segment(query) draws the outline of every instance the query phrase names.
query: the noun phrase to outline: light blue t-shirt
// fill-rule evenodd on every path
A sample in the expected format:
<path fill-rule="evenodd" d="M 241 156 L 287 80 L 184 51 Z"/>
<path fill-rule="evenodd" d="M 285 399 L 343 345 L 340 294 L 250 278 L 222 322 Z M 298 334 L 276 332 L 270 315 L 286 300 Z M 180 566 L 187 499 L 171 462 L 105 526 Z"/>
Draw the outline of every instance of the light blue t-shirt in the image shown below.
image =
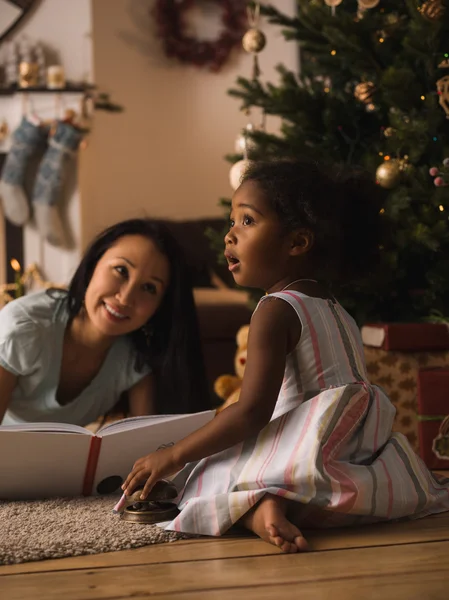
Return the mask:
<path fill-rule="evenodd" d="M 150 368 L 137 372 L 134 367 L 135 355 L 129 339 L 124 337 L 117 338 L 111 347 L 97 375 L 76 399 L 64 405 L 59 404 L 56 398 L 59 381 L 62 356 L 64 333 L 68 318 L 66 295 L 64 292 L 52 292 L 40 291 L 12 301 L 0 310 L 0 365 L 18 377 L 17 384 L 1 425 L 7 425 L 25 422 L 55 422 L 87 425 L 112 408 L 118 400 L 122 392 L 128 390 L 148 373 Z"/>

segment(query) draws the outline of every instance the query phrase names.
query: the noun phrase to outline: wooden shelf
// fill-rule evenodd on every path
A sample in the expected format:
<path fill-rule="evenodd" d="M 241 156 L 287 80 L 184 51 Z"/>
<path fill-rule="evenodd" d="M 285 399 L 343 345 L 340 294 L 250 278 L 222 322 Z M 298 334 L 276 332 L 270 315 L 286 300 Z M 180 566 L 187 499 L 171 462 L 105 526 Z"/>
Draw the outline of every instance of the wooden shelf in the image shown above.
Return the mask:
<path fill-rule="evenodd" d="M 35 93 L 52 94 L 83 93 L 90 90 L 94 89 L 94 86 L 84 85 L 86 86 L 77 86 L 69 87 L 58 89 L 51 89 L 44 87 L 16 88 L 0 88 L 0 96 L 12 96 L 18 93 Z"/>

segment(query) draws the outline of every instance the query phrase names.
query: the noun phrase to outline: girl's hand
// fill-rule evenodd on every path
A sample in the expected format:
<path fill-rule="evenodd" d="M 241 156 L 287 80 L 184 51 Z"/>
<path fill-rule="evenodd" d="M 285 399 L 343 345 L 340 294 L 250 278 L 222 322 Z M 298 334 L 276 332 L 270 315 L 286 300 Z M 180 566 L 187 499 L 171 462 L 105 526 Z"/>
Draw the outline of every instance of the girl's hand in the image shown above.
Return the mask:
<path fill-rule="evenodd" d="M 122 487 L 125 495 L 129 496 L 139 484 L 146 482 L 142 491 L 141 498 L 142 500 L 146 499 L 149 493 L 157 481 L 177 472 L 182 469 L 185 465 L 179 463 L 175 455 L 174 447 L 168 447 L 156 451 L 137 460 L 133 466 L 133 469 L 126 479 Z"/>

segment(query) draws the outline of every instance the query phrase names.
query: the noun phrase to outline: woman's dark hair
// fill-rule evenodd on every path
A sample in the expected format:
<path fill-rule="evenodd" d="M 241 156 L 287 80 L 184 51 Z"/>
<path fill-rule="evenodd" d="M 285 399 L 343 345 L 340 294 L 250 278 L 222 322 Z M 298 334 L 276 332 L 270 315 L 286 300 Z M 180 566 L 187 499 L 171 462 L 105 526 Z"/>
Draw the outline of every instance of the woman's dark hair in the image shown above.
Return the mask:
<path fill-rule="evenodd" d="M 141 371 L 145 365 L 149 365 L 157 378 L 156 409 L 159 414 L 190 413 L 208 409 L 210 404 L 196 312 L 188 269 L 184 261 L 182 252 L 176 241 L 163 223 L 146 219 L 132 219 L 115 224 L 99 234 L 86 251 L 70 283 L 68 290 L 68 300 L 69 322 L 75 318 L 82 308 L 86 291 L 98 262 L 105 252 L 124 236 L 138 235 L 152 240 L 162 254 L 167 257 L 170 267 L 170 280 L 161 305 L 145 326 L 146 331 L 151 333 L 151 338 L 141 329 L 128 334 L 136 353 L 135 362 L 136 370 Z"/>
<path fill-rule="evenodd" d="M 378 266 L 382 231 L 382 219 L 380 213 L 385 194 L 365 172 L 330 166 L 325 170 L 316 163 L 305 160 L 281 160 L 276 161 L 252 163 L 245 173 L 242 182 L 249 181 L 256 182 L 278 215 L 284 232 L 302 228 L 310 230 L 315 235 L 310 257 L 319 276 L 331 283 L 343 284 L 363 277 Z"/>

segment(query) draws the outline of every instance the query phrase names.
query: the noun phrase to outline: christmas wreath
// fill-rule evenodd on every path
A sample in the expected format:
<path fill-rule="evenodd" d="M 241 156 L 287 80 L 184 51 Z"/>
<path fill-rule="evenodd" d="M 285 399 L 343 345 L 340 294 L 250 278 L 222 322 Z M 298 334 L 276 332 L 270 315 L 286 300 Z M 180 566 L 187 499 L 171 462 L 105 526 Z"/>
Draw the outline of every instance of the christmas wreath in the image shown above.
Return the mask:
<path fill-rule="evenodd" d="M 242 0 L 207 0 L 218 5 L 222 10 L 222 19 L 223 31 L 215 41 L 199 40 L 186 34 L 183 17 L 187 11 L 204 0 L 156 0 L 154 11 L 158 35 L 163 41 L 164 49 L 167 56 L 176 58 L 180 61 L 202 67 L 207 66 L 213 72 L 218 72 L 228 58 L 234 46 L 241 42 L 242 36 L 247 27 L 246 16 L 246 2 Z"/>

